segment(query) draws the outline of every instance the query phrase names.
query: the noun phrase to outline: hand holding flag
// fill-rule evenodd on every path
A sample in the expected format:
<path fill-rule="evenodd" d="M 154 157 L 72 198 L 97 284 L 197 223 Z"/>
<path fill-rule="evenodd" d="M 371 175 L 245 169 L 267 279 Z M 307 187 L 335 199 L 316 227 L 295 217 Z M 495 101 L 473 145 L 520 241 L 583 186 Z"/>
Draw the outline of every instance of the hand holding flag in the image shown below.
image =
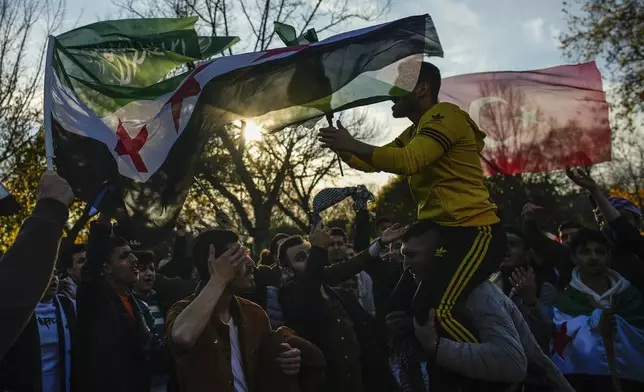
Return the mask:
<path fill-rule="evenodd" d="M 343 125 L 339 119 L 336 123 L 336 127 L 331 126 L 319 129 L 318 139 L 322 144 L 322 148 L 328 148 L 334 151 L 351 151 L 354 143 L 355 139 Z"/>

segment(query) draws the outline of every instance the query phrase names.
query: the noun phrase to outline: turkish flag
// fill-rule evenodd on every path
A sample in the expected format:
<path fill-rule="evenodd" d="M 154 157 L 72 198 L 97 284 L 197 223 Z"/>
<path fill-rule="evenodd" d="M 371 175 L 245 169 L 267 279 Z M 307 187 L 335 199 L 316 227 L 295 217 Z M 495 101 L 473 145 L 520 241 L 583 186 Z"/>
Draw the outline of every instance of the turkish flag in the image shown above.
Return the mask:
<path fill-rule="evenodd" d="M 601 75 L 594 61 L 585 64 L 559 66 L 540 70 L 513 72 L 495 72 L 461 75 L 443 79 L 439 100 L 456 104 L 470 116 L 487 135 L 485 148 L 482 153 L 484 169 L 487 175 L 550 171 L 575 166 L 584 166 L 611 160 L 611 133 L 608 114 L 608 105 L 602 86 Z"/>

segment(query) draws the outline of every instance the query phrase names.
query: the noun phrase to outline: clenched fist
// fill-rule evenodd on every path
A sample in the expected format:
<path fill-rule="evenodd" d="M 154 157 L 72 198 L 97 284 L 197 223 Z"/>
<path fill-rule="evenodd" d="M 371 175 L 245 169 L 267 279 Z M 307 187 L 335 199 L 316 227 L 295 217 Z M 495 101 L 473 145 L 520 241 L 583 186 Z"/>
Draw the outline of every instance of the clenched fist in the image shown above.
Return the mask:
<path fill-rule="evenodd" d="M 61 178 L 55 171 L 46 171 L 41 178 L 39 185 L 37 196 L 37 200 L 50 199 L 59 201 L 68 207 L 72 204 L 74 196 L 72 189 L 65 179 Z"/>

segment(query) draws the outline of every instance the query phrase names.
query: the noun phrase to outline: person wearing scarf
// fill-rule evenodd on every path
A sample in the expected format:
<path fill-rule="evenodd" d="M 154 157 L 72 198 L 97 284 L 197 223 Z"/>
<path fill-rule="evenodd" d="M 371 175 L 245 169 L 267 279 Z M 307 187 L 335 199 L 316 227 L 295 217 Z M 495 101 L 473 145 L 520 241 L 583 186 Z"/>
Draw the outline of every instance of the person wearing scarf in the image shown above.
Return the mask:
<path fill-rule="evenodd" d="M 61 295 L 56 295 L 59 282 L 57 275 L 52 274 L 50 283 L 40 302 L 36 307 L 33 314 L 26 327 L 16 342 L 4 357 L 0 366 L 0 390 L 8 392 L 70 392 L 71 368 L 71 351 L 72 337 L 76 316 L 74 304 L 69 298 Z"/>
<path fill-rule="evenodd" d="M 570 246 L 577 267 L 573 270 L 571 282 L 557 297 L 552 310 L 553 314 L 554 333 L 551 345 L 552 360 L 578 391 L 609 391 L 624 392 L 644 390 L 644 375 L 641 370 L 644 369 L 644 303 L 641 290 L 634 285 L 617 272 L 609 268 L 611 258 L 608 239 L 598 231 L 583 229 L 577 235 Z"/>

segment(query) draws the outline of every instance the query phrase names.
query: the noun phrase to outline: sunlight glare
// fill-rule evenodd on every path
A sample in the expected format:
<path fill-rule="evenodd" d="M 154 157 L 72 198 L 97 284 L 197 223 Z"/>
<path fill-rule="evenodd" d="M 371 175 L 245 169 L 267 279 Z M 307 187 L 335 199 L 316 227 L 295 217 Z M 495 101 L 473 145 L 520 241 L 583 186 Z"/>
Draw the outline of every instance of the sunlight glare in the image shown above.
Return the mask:
<path fill-rule="evenodd" d="M 259 141 L 262 137 L 262 128 L 252 121 L 248 121 L 247 120 L 246 125 L 244 132 L 244 137 L 247 142 Z"/>

